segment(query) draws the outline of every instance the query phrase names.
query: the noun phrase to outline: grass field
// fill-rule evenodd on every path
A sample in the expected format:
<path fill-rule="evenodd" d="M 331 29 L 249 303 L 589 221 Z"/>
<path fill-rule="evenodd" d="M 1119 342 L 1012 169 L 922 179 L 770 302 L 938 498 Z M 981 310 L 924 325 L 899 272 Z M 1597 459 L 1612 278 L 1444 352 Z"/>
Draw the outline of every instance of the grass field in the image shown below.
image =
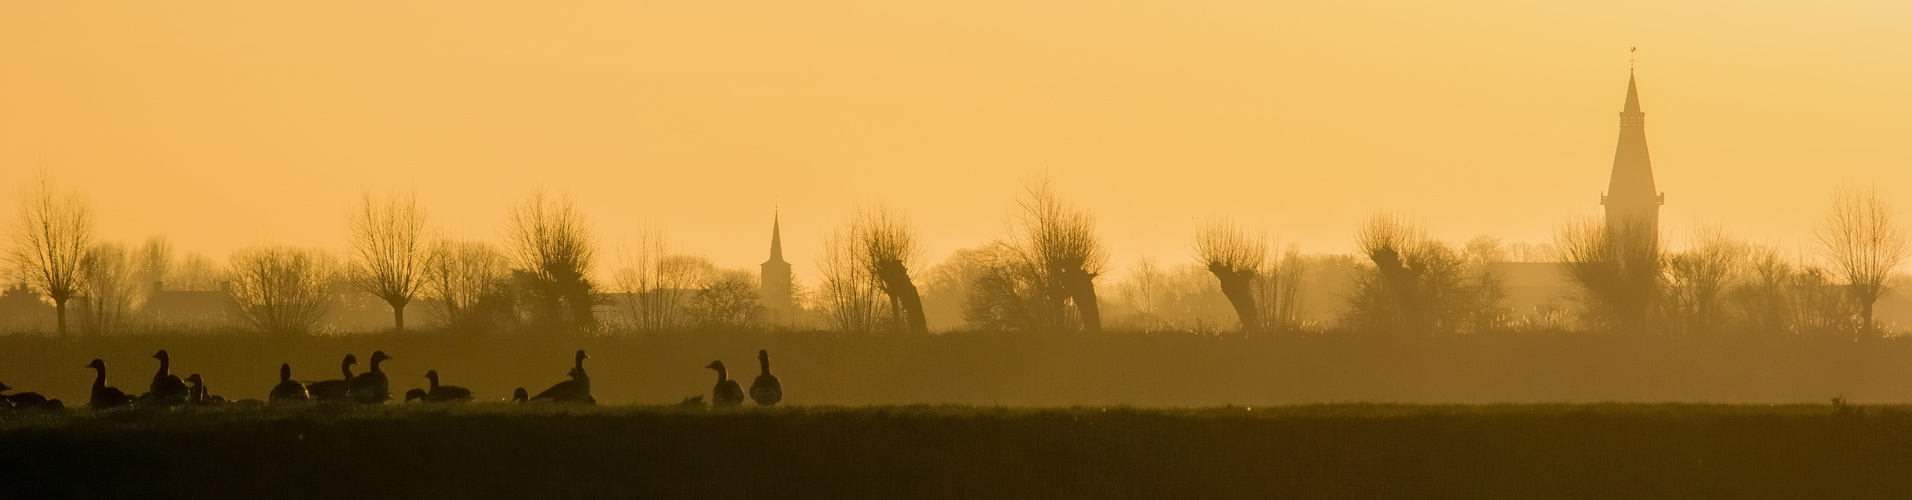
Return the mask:
<path fill-rule="evenodd" d="M 1329 405 L 1207 409 L 1073 408 L 1035 409 L 941 406 L 799 407 L 724 411 L 658 406 L 579 408 L 481 404 L 455 407 L 429 406 L 180 409 L 0 416 L 0 498 L 634 498 L 647 497 L 762 498 L 1906 498 L 1912 495 L 1912 408 L 1882 406 L 1838 412 L 1826 405 Z"/>

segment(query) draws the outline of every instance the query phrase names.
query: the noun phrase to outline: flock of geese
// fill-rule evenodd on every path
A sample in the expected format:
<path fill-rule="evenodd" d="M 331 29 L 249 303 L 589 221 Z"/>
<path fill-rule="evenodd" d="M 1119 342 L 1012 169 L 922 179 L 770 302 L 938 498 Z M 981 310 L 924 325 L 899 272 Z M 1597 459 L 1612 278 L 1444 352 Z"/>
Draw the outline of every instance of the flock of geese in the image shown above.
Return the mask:
<path fill-rule="evenodd" d="M 329 402 L 379 405 L 391 399 L 390 383 L 380 364 L 393 358 L 380 350 L 372 354 L 368 371 L 355 375 L 352 368 L 359 363 L 355 355 L 347 354 L 340 363 L 341 379 L 304 382 L 293 380 L 290 364 L 282 364 L 279 370 L 279 380 L 269 393 L 266 401 L 251 399 L 231 402 L 212 394 L 200 374 L 191 374 L 183 379 L 173 374 L 167 351 L 161 350 L 152 356 L 158 361 L 158 368 L 145 393 L 135 396 L 107 384 L 106 363 L 98 358 L 84 366 L 96 371 L 88 406 L 96 410 L 124 407 L 164 407 L 233 404 L 295 404 L 313 402 Z M 566 379 L 535 395 L 531 395 L 522 386 L 516 389 L 511 401 L 515 403 L 546 402 L 596 405 L 584 363 L 588 356 L 579 349 Z M 424 376 L 429 383 L 426 389 L 410 389 L 404 395 L 404 402 L 459 403 L 474 400 L 473 392 L 466 388 L 441 384 L 437 370 L 428 370 Z M 771 373 L 768 352 L 760 350 L 758 354 L 761 373 L 753 382 L 747 397 L 764 406 L 776 405 L 782 398 L 782 387 L 779 379 Z M 62 401 L 31 392 L 5 394 L 13 389 L 0 382 L 0 410 L 60 410 L 66 407 Z M 712 404 L 722 407 L 743 405 L 746 395 L 737 381 L 731 380 L 722 361 L 714 361 L 705 368 L 717 371 L 717 382 L 712 394 Z M 703 406 L 701 395 L 684 400 L 683 405 Z"/>

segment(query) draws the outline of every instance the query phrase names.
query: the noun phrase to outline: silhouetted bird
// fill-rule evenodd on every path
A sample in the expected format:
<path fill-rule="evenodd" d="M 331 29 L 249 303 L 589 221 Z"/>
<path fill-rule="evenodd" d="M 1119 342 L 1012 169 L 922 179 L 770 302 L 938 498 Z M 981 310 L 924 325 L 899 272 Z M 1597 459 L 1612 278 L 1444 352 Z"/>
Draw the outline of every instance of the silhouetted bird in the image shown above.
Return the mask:
<path fill-rule="evenodd" d="M 740 405 L 744 399 L 743 391 L 738 383 L 728 379 L 726 369 L 721 361 L 714 361 L 705 368 L 717 371 L 718 381 L 713 391 L 712 400 L 714 406 L 733 406 Z"/>
<path fill-rule="evenodd" d="M 761 373 L 754 381 L 750 389 L 750 396 L 757 404 L 767 406 L 774 405 L 781 401 L 783 393 L 779 379 L 771 373 L 769 357 L 766 350 L 760 350 L 758 357 L 760 361 Z"/>
<path fill-rule="evenodd" d="M 282 364 L 280 371 L 280 382 L 270 391 L 268 400 L 273 403 L 302 403 L 309 401 L 310 395 L 305 385 L 292 379 L 290 364 Z"/>
<path fill-rule="evenodd" d="M 195 405 L 213 405 L 226 403 L 225 398 L 215 395 L 211 395 L 208 388 L 199 374 L 191 374 L 184 381 L 190 384 L 189 395 L 190 402 Z"/>
<path fill-rule="evenodd" d="M 529 398 L 529 393 L 524 387 L 519 387 L 514 390 L 511 402 L 520 404 L 528 402 Z"/>
<path fill-rule="evenodd" d="M 342 359 L 340 368 L 344 378 L 337 380 L 327 380 L 307 383 L 306 387 L 312 399 L 320 401 L 342 401 L 346 400 L 348 388 L 354 377 L 351 367 L 357 363 L 356 355 L 348 354 Z"/>
<path fill-rule="evenodd" d="M 85 367 L 95 369 L 97 373 L 95 381 L 92 386 L 89 404 L 93 409 L 101 409 L 118 407 L 130 404 L 132 399 L 120 389 L 107 386 L 106 382 L 107 376 L 105 363 L 100 359 L 94 359 Z"/>
<path fill-rule="evenodd" d="M 34 410 L 57 410 L 64 409 L 64 403 L 57 399 L 47 399 L 43 395 L 32 392 L 27 392 L 10 395 L 2 394 L 12 388 L 0 382 L 0 409 L 9 408 L 25 411 Z"/>
<path fill-rule="evenodd" d="M 366 404 L 379 404 L 390 399 L 389 384 L 388 379 L 381 369 L 381 363 L 392 358 L 381 351 L 375 351 L 371 358 L 369 371 L 353 378 L 347 389 L 347 397 L 353 401 Z"/>
<path fill-rule="evenodd" d="M 590 379 L 582 364 L 584 360 L 589 358 L 584 350 L 578 350 L 575 355 L 574 366 L 568 373 L 572 380 L 560 382 L 548 389 L 530 398 L 531 401 L 548 400 L 557 402 L 595 404 L 595 400 L 590 394 Z"/>
<path fill-rule="evenodd" d="M 151 405 L 174 406 L 189 403 L 191 398 L 190 390 L 184 382 L 177 376 L 170 374 L 170 361 L 169 354 L 164 350 L 160 350 L 152 357 L 159 361 L 159 367 L 149 386 L 149 390 L 142 403 Z"/>
<path fill-rule="evenodd" d="M 427 393 L 426 400 L 432 402 L 463 402 L 471 400 L 473 396 L 470 390 L 458 386 L 440 385 L 439 376 L 435 370 L 428 370 L 425 376 L 430 383 Z"/>
<path fill-rule="evenodd" d="M 404 396 L 404 401 L 408 403 L 416 400 L 425 399 L 428 397 L 426 391 L 422 389 L 418 389 L 414 388 L 407 391 Z"/>

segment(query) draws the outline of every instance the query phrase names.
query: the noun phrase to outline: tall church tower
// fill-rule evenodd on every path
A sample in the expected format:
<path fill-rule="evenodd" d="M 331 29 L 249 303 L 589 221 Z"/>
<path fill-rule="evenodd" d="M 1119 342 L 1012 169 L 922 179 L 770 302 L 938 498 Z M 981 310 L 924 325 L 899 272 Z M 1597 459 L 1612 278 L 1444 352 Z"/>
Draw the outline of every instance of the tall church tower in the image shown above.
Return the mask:
<path fill-rule="evenodd" d="M 769 259 L 760 266 L 760 294 L 772 325 L 781 326 L 789 326 L 794 315 L 795 307 L 793 299 L 793 277 L 791 264 L 785 261 L 782 254 L 780 234 L 780 216 L 773 216 L 773 228 Z"/>
<path fill-rule="evenodd" d="M 1605 208 L 1606 222 L 1610 232 L 1636 233 L 1657 243 L 1659 212 L 1665 196 L 1656 190 L 1644 129 L 1644 114 L 1641 110 L 1634 78 L 1630 71 L 1624 107 L 1620 115 L 1620 132 L 1607 193 L 1600 199 Z"/>

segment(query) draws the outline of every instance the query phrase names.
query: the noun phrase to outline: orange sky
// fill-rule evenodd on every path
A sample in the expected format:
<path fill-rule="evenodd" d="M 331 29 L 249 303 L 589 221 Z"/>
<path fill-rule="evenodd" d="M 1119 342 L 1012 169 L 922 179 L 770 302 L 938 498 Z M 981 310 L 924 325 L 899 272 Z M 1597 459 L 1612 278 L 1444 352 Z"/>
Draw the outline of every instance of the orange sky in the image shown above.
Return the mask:
<path fill-rule="evenodd" d="M 1378 209 L 1412 214 L 1443 239 L 1493 233 L 1510 241 L 1544 241 L 1570 216 L 1595 214 L 1612 156 L 1631 46 L 1639 46 L 1641 92 L 1667 229 L 1676 242 L 1693 224 L 1719 224 L 1742 237 L 1797 248 L 1836 186 L 1871 185 L 1912 211 L 1912 3 L 1902 2 L 1638 2 L 893 1 L 717 2 L 290 1 L 286 2 L 0 2 L 0 203 L 10 211 L 38 170 L 91 199 L 106 239 L 130 241 L 164 233 L 182 248 L 216 255 L 259 242 L 340 247 L 345 212 L 359 193 L 415 189 L 449 233 L 497 239 L 505 208 L 539 186 L 568 193 L 592 215 L 607 253 L 645 222 L 666 229 L 676 246 L 738 268 L 762 261 L 772 207 L 781 204 L 790 258 L 807 269 L 825 231 L 844 222 L 858 203 L 885 203 L 918 221 L 933 259 L 1001 235 L 1005 214 L 1024 182 L 1049 176 L 1066 197 L 1096 212 L 1116 259 L 1185 260 L 1192 228 L 1210 217 L 1231 217 L 1314 251 L 1348 252 L 1357 222 Z"/>

